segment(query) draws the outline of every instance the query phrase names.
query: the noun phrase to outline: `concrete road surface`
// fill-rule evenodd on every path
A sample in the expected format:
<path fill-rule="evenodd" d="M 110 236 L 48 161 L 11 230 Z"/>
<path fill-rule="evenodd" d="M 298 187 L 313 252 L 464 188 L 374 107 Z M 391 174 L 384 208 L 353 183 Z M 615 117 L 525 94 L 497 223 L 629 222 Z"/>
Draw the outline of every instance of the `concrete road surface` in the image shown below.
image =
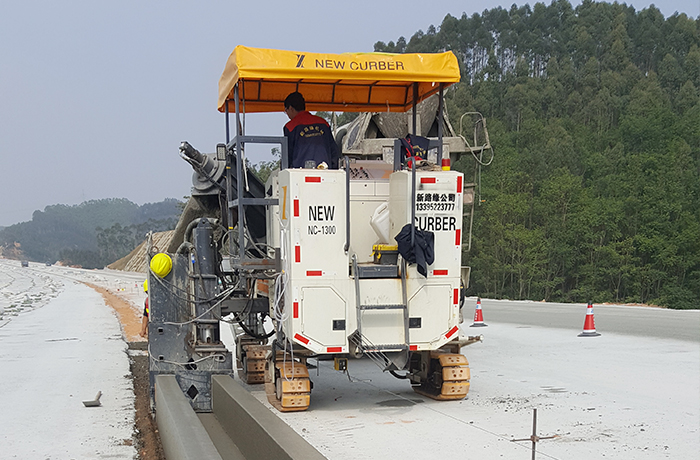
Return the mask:
<path fill-rule="evenodd" d="M 675 310 L 652 307 L 612 305 L 597 305 L 593 304 L 596 331 L 602 334 L 609 332 L 645 337 L 670 338 L 700 342 L 700 310 Z M 482 311 L 485 323 L 495 322 L 553 328 L 571 329 L 580 333 L 583 329 L 586 313 L 586 304 L 569 304 L 526 301 L 510 301 L 482 299 Z M 473 317 L 477 298 L 471 297 L 466 299 L 463 312 L 465 318 L 464 326 L 469 326 Z M 469 334 L 479 328 L 464 327 L 464 331 Z"/>

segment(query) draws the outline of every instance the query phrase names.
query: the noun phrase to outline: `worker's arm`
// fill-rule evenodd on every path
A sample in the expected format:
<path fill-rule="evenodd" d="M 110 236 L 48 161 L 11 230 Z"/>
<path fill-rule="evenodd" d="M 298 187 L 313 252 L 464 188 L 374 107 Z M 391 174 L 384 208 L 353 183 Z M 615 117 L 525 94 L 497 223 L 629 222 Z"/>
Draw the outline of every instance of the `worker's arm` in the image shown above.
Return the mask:
<path fill-rule="evenodd" d="M 287 160 L 288 168 L 292 168 L 293 162 L 294 143 L 294 139 L 287 127 L 285 126 L 283 129 L 284 136 L 287 138 L 287 152 L 288 156 Z"/>

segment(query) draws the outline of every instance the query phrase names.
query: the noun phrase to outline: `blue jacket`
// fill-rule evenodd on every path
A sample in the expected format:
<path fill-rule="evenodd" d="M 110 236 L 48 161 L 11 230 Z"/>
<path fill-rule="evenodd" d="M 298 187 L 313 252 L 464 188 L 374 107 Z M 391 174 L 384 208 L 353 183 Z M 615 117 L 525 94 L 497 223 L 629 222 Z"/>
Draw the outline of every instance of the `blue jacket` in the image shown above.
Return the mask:
<path fill-rule="evenodd" d="M 314 160 L 317 165 L 325 161 L 331 169 L 337 169 L 339 156 L 337 146 L 333 138 L 330 127 L 326 121 L 322 118 L 311 114 L 307 111 L 302 111 L 284 126 L 284 134 L 288 140 L 289 164 L 291 168 L 304 168 L 306 160 Z"/>

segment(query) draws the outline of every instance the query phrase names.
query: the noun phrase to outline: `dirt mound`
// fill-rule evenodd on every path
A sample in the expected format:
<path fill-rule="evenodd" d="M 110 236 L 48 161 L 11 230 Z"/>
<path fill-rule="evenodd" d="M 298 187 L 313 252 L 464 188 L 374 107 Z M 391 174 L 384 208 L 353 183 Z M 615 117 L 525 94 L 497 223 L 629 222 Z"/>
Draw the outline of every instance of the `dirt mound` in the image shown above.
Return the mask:
<path fill-rule="evenodd" d="M 147 241 L 145 240 L 128 255 L 110 264 L 107 268 L 118 270 L 146 273 L 148 261 L 147 252 Z M 153 234 L 152 240 L 153 244 L 152 250 L 155 252 L 165 251 L 174 235 L 174 230 L 173 230 Z"/>
<path fill-rule="evenodd" d="M 20 243 L 17 242 L 13 243 L 9 243 L 5 245 L 0 245 L 0 257 L 8 259 L 21 260 L 26 258 L 21 248 Z"/>

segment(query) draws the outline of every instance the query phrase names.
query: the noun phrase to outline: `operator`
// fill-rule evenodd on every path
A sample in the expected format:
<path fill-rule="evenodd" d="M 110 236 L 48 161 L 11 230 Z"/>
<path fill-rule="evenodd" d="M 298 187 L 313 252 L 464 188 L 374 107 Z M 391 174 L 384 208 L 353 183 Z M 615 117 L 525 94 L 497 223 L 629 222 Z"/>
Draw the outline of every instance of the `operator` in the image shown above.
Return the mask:
<path fill-rule="evenodd" d="M 302 94 L 298 92 L 293 92 L 287 96 L 284 102 L 284 110 L 290 120 L 283 128 L 284 134 L 288 142 L 288 163 L 290 168 L 304 168 L 307 161 L 313 161 L 317 166 L 324 162 L 332 169 L 337 169 L 339 156 L 337 146 L 333 138 L 329 124 L 323 118 L 311 114 L 305 110 L 305 100 Z"/>
<path fill-rule="evenodd" d="M 146 279 L 143 285 L 144 291 L 147 295 L 145 299 L 144 306 L 142 321 L 142 325 L 141 330 L 139 335 L 142 337 L 147 338 L 148 334 L 149 311 L 148 292 L 148 284 Z"/>

